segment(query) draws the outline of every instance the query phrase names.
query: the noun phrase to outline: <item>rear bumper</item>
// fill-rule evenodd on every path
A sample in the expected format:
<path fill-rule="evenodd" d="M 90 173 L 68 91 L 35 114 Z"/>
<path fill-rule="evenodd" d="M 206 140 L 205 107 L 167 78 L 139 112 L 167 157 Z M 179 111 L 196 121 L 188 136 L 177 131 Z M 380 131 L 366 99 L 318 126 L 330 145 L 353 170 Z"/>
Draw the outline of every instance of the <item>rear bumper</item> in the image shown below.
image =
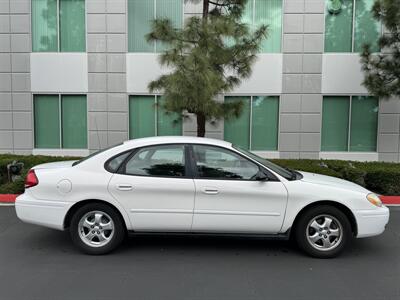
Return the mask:
<path fill-rule="evenodd" d="M 382 206 L 381 208 L 369 210 L 358 210 L 354 212 L 355 217 L 357 222 L 358 231 L 357 238 L 373 236 L 383 233 L 388 222 L 390 213 L 388 207 Z"/>
<path fill-rule="evenodd" d="M 25 222 L 29 223 L 43 226 L 60 230 L 64 230 L 64 219 L 69 207 L 68 203 L 59 201 L 42 200 L 36 199 L 30 196 L 25 193 L 17 197 L 15 204 L 16 213 L 19 219 Z"/>

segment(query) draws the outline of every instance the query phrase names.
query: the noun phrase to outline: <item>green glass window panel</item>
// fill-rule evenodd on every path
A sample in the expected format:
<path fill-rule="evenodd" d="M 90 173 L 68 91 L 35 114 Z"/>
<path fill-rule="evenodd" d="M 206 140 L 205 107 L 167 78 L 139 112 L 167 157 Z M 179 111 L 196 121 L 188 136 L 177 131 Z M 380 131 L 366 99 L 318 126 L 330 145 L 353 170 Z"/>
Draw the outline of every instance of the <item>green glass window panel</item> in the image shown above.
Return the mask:
<path fill-rule="evenodd" d="M 59 95 L 34 95 L 34 128 L 35 148 L 60 148 L 60 130 L 59 107 Z"/>
<path fill-rule="evenodd" d="M 137 138 L 147 137 L 155 135 L 155 96 L 131 96 L 129 102 L 129 121 L 130 139 Z"/>
<path fill-rule="evenodd" d="M 147 43 L 145 36 L 151 32 L 151 23 L 154 18 L 155 12 L 155 2 L 152 0 L 128 0 L 128 48 L 129 52 L 154 52 L 154 43 Z"/>
<path fill-rule="evenodd" d="M 164 19 L 166 18 L 170 20 L 175 28 L 182 28 L 183 22 L 183 0 L 156 0 L 156 19 Z M 156 52 L 161 52 L 167 49 L 167 45 L 157 42 L 156 45 Z"/>
<path fill-rule="evenodd" d="M 162 97 L 158 97 L 157 102 L 158 100 L 157 107 L 157 136 L 178 136 L 182 135 L 182 116 L 176 113 L 170 112 L 165 111 L 162 106 L 164 101 Z"/>
<path fill-rule="evenodd" d="M 378 40 L 380 36 L 381 32 L 381 28 L 380 23 L 375 20 L 372 15 L 371 10 L 375 0 L 356 0 L 355 13 L 355 18 L 354 41 L 354 52 L 362 52 L 364 44 L 371 44 L 371 51 L 375 52 L 379 52 Z"/>
<path fill-rule="evenodd" d="M 32 44 L 32 52 L 58 52 L 57 19 L 57 0 L 32 0 Z"/>
<path fill-rule="evenodd" d="M 224 121 L 224 139 L 236 145 L 249 150 L 249 140 L 250 118 L 250 97 L 231 96 L 233 97 L 225 97 L 225 102 L 229 103 L 230 102 L 243 101 L 244 103 L 242 113 L 238 118 L 232 118 Z"/>
<path fill-rule="evenodd" d="M 85 95 L 64 95 L 61 97 L 62 115 L 62 148 L 73 149 L 87 149 L 87 104 Z"/>
<path fill-rule="evenodd" d="M 279 107 L 279 97 L 273 97 L 259 96 L 257 97 L 253 97 L 252 106 L 252 127 L 251 150 L 277 150 L 278 138 L 278 129 Z"/>
<path fill-rule="evenodd" d="M 255 0 L 255 7 L 254 24 L 256 29 L 261 25 L 268 25 L 268 37 L 262 41 L 260 52 L 265 53 L 277 53 L 281 52 L 282 28 L 282 0 Z"/>
<path fill-rule="evenodd" d="M 350 151 L 376 151 L 377 141 L 378 113 L 379 108 L 378 99 L 374 97 L 356 96 L 358 97 L 352 97 L 351 114 L 350 141 Z"/>
<path fill-rule="evenodd" d="M 325 52 L 352 52 L 352 35 L 353 27 L 352 23 L 353 17 L 353 0 L 326 0 L 325 28 Z"/>
<path fill-rule="evenodd" d="M 60 28 L 60 52 L 85 52 L 85 0 L 60 0 L 59 4 L 60 6 L 60 14 L 59 18 Z"/>
<path fill-rule="evenodd" d="M 321 148 L 322 151 L 347 151 L 348 149 L 349 107 L 350 103 L 350 97 L 332 96 L 328 96 L 323 99 L 322 125 Z"/>

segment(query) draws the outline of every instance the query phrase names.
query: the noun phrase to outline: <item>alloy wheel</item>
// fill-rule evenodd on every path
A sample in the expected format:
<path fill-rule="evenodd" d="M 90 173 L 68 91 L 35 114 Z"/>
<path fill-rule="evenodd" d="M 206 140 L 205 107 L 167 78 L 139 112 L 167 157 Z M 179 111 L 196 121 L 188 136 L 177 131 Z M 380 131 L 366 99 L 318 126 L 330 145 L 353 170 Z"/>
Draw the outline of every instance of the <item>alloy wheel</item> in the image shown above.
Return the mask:
<path fill-rule="evenodd" d="M 110 242 L 114 234 L 115 229 L 114 222 L 110 216 L 106 213 L 101 211 L 90 211 L 83 216 L 80 220 L 78 226 L 78 230 L 79 236 L 83 242 L 87 245 L 91 247 L 102 247 Z"/>
<path fill-rule="evenodd" d="M 343 234 L 343 228 L 340 222 L 334 217 L 330 215 L 318 215 L 310 220 L 306 228 L 306 232 L 307 240 L 312 247 L 320 251 L 329 251 L 337 247 L 341 243 Z"/>

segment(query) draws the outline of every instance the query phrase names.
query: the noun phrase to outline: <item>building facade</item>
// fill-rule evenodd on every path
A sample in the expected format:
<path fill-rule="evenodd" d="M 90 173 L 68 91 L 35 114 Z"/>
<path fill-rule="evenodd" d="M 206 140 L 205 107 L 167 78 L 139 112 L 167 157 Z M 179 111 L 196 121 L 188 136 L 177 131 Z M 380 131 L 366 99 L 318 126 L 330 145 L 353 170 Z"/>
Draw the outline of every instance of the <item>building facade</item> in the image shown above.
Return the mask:
<path fill-rule="evenodd" d="M 177 27 L 183 26 L 185 18 L 202 14 L 202 0 L 0 0 L 0 153 L 67 155 L 85 155 L 128 139 L 156 135 L 196 135 L 196 121 L 193 115 L 179 116 L 163 112 L 161 107 L 162 95 L 150 94 L 147 87 L 148 82 L 169 71 L 160 67 L 156 58 L 165 45 L 146 43 L 144 36 L 150 29 L 150 20 L 159 17 L 169 17 Z M 239 119 L 226 121 L 220 120 L 207 124 L 206 136 L 231 141 L 265 157 L 276 158 L 294 158 L 399 161 L 400 121 L 400 99 L 380 100 L 369 96 L 363 85 L 358 53 L 365 42 L 374 43 L 385 30 L 372 19 L 369 11 L 373 0 L 249 0 L 243 20 L 250 25 L 269 24 L 269 38 L 263 43 L 251 77 L 229 94 L 221 96 L 217 101 L 244 101 L 244 111 Z"/>

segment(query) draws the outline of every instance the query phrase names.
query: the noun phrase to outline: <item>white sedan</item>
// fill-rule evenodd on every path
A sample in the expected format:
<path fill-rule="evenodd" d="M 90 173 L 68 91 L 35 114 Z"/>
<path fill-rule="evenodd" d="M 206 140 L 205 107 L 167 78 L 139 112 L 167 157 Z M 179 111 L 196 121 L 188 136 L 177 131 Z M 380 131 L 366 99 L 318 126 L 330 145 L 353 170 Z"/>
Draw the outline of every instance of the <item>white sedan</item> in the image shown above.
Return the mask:
<path fill-rule="evenodd" d="M 26 222 L 63 230 L 69 229 L 73 242 L 83 251 L 90 254 L 104 254 L 116 248 L 128 232 L 153 232 L 257 235 L 280 238 L 293 237 L 305 252 L 315 257 L 333 257 L 339 254 L 353 237 L 359 238 L 382 234 L 389 219 L 389 211 L 381 202 L 377 195 L 356 184 L 337 178 L 285 169 L 227 142 L 212 139 L 189 137 L 154 137 L 128 141 L 117 146 L 100 151 L 78 161 L 70 161 L 42 164 L 31 169 L 27 175 L 25 192 L 16 199 L 16 211 L 19 218 Z"/>

